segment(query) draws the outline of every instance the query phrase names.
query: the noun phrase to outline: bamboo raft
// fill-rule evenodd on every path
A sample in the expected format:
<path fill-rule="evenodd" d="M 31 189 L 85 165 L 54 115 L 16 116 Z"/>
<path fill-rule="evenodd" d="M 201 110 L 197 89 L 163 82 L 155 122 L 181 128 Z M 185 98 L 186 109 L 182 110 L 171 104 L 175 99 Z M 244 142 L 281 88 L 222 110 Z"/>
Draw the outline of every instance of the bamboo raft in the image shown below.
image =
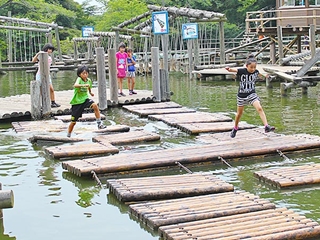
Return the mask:
<path fill-rule="evenodd" d="M 269 137 L 266 135 L 262 137 L 260 133 L 260 138 L 250 138 L 245 141 L 241 138 L 235 138 L 230 140 L 230 135 L 228 141 L 218 141 L 211 144 L 192 146 L 180 148 L 157 150 L 150 152 L 142 152 L 126 154 L 126 153 L 110 156 L 95 158 L 85 160 L 75 160 L 61 163 L 63 168 L 79 176 L 83 176 L 90 175 L 93 170 L 98 174 L 111 174 L 123 172 L 138 171 L 174 166 L 179 162 L 182 164 L 195 164 L 214 161 L 220 161 L 220 157 L 227 159 L 263 155 L 278 154 L 278 150 L 284 152 L 306 150 L 320 147 L 320 137 L 306 134 L 290 135 L 280 135 Z"/>
<path fill-rule="evenodd" d="M 54 158 L 58 159 L 65 158 L 84 156 L 104 155 L 107 154 L 115 154 L 119 152 L 119 149 L 109 143 L 102 144 L 96 143 L 86 143 L 82 144 L 79 144 L 63 146 L 54 146 L 45 148 L 45 152 Z M 87 161 L 85 159 L 81 161 Z"/>
<path fill-rule="evenodd" d="M 162 121 L 171 126 L 175 127 L 179 124 L 188 123 L 200 123 L 219 122 L 232 121 L 232 118 L 229 117 L 219 113 L 194 112 L 196 113 L 184 113 L 170 114 L 150 115 L 149 114 L 148 119 L 155 121 Z"/>
<path fill-rule="evenodd" d="M 188 240 L 213 239 L 217 240 L 246 239 L 254 240 L 269 239 L 285 240 L 292 239 L 314 239 L 320 236 L 320 227 L 318 223 L 297 214 L 292 211 L 285 208 L 280 208 L 276 209 L 270 209 L 222 217 L 176 224 L 165 226 L 161 226 L 159 229 L 159 235 L 165 240 Z"/>
<path fill-rule="evenodd" d="M 35 135 L 28 139 L 31 143 L 39 142 L 37 141 L 56 142 L 61 142 L 65 143 L 70 142 L 76 142 L 85 141 L 85 139 L 79 138 L 62 137 L 58 136 L 42 135 Z"/>
<path fill-rule="evenodd" d="M 142 109 L 132 110 L 131 112 L 140 116 L 141 117 L 147 117 L 150 115 L 170 114 L 188 113 L 195 113 L 196 111 L 196 110 L 184 107 L 176 108 L 171 107 L 169 108 L 151 109 Z"/>
<path fill-rule="evenodd" d="M 60 121 L 50 120 L 47 120 L 43 121 L 28 121 L 12 122 L 11 124 L 14 129 L 17 133 L 26 132 L 31 132 L 29 131 L 36 132 L 59 132 L 66 131 L 68 126 L 64 123 Z"/>
<path fill-rule="evenodd" d="M 135 111 L 140 110 L 153 109 L 170 108 L 182 108 L 182 106 L 181 105 L 174 102 L 163 102 L 159 103 L 150 103 L 144 104 L 126 105 L 122 107 L 127 110 L 132 112 Z"/>
<path fill-rule="evenodd" d="M 211 174 L 185 174 L 183 175 L 163 176 L 135 178 L 117 179 L 111 179 L 107 180 L 107 186 L 112 193 L 121 201 L 125 202 L 140 201 L 162 199 L 177 198 L 195 196 L 216 193 L 234 191 L 234 186 L 226 182 Z"/>
<path fill-rule="evenodd" d="M 132 143 L 139 142 L 152 141 L 156 141 L 160 140 L 160 135 L 157 134 L 144 131 L 131 131 L 133 132 L 121 133 L 104 135 L 100 135 L 92 138 L 93 142 L 97 142 L 103 144 L 109 143 L 113 145 L 129 144 Z"/>
<path fill-rule="evenodd" d="M 96 121 L 96 118 L 94 113 L 84 113 L 78 120 L 79 122 L 90 121 Z M 64 115 L 62 116 L 54 116 L 55 121 L 56 120 L 60 120 L 64 122 L 70 122 L 71 120 L 71 115 Z M 102 114 L 100 114 L 101 116 L 101 120 L 105 120 L 106 118 L 106 116 Z"/>
<path fill-rule="evenodd" d="M 139 203 L 135 204 L 129 205 L 129 210 L 130 214 L 137 218 L 142 222 L 152 229 L 155 230 L 161 226 L 193 221 L 206 219 L 217 218 L 245 213 L 253 212 L 270 209 L 274 209 L 275 205 L 267 200 L 261 199 L 257 196 L 243 191 L 231 192 L 212 194 L 200 196 L 157 201 Z"/>
<path fill-rule="evenodd" d="M 254 173 L 254 176 L 260 180 L 271 184 L 277 187 L 282 188 L 297 186 L 301 185 L 318 184 L 320 183 L 320 164 L 308 164 L 306 165 L 290 167 L 285 167 L 266 170 L 259 171 Z"/>

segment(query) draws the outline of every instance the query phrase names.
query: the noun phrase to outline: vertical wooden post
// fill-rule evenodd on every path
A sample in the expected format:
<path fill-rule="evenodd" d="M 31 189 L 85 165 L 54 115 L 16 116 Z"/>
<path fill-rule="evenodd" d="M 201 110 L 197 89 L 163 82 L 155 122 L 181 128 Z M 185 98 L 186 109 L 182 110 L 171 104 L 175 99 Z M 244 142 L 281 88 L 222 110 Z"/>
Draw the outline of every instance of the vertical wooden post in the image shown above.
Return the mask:
<path fill-rule="evenodd" d="M 13 57 L 12 50 L 13 52 L 12 45 L 13 47 L 12 42 L 12 30 L 9 29 L 8 32 L 8 58 L 9 62 L 13 62 Z M 8 17 L 11 17 L 11 11 L 8 12 Z M 9 21 L 8 25 L 10 26 L 11 24 Z"/>
<path fill-rule="evenodd" d="M 152 86 L 153 91 L 153 95 L 155 98 L 154 102 L 160 102 L 161 100 L 161 94 L 160 85 L 159 74 L 160 76 L 159 69 L 159 48 L 157 47 L 151 47 L 151 53 L 152 71 L 152 76 L 153 88 Z"/>
<path fill-rule="evenodd" d="M 272 64 L 275 64 L 276 62 L 276 48 L 275 43 L 272 39 L 272 41 L 270 45 L 270 59 Z"/>
<path fill-rule="evenodd" d="M 4 218 L 3 217 L 3 212 L 1 208 L 0 210 L 0 219 Z M 0 192 L 2 189 L 2 183 L 0 183 Z M 2 234 L 2 231 L 0 231 L 0 234 Z M 0 225 L 1 227 L 1 223 Z"/>
<path fill-rule="evenodd" d="M 311 57 L 314 57 L 316 53 L 316 36 L 315 32 L 316 30 L 315 25 L 311 24 L 309 30 L 309 44 L 311 52 Z"/>
<path fill-rule="evenodd" d="M 163 93 L 161 94 L 161 98 L 163 101 L 170 100 L 170 92 L 169 73 L 169 65 L 168 54 L 169 36 L 166 34 L 161 36 L 162 41 L 163 57 L 163 67 L 164 73 L 160 75 L 162 80 L 161 82 L 163 90 Z"/>
<path fill-rule="evenodd" d="M 106 110 L 107 108 L 107 102 L 106 83 L 106 76 L 105 59 L 104 48 L 102 47 L 97 47 L 96 50 L 97 69 L 97 73 L 98 89 L 99 109 L 102 110 Z"/>
<path fill-rule="evenodd" d="M 61 51 L 60 40 L 58 27 L 59 26 L 55 27 L 55 35 L 56 39 L 57 49 L 59 56 L 59 61 L 62 61 L 62 53 Z"/>
<path fill-rule="evenodd" d="M 110 93 L 110 97 L 111 101 L 116 103 L 117 105 L 118 103 L 118 91 L 117 76 L 116 57 L 116 50 L 113 48 L 112 48 L 108 50 L 108 57 L 109 75 L 109 81 Z"/>
<path fill-rule="evenodd" d="M 92 47 L 92 43 L 93 42 L 89 41 L 87 43 L 87 51 L 88 49 L 87 56 L 88 60 L 91 60 L 93 58 Z"/>
<path fill-rule="evenodd" d="M 37 120 L 41 119 L 41 98 L 41 89 L 40 91 L 41 86 L 39 85 L 41 85 L 40 81 L 31 81 L 30 84 L 30 88 L 31 106 L 31 116 L 33 120 Z"/>
<path fill-rule="evenodd" d="M 287 96 L 287 89 L 285 83 L 280 83 L 280 91 L 282 96 Z"/>
<path fill-rule="evenodd" d="M 144 48 L 144 70 L 147 75 L 149 71 L 149 65 L 148 50 L 148 39 L 149 38 L 145 37 Z"/>
<path fill-rule="evenodd" d="M 116 30 L 115 33 L 115 49 L 118 50 L 119 43 L 120 43 L 119 31 Z"/>
<path fill-rule="evenodd" d="M 48 53 L 46 52 L 40 52 L 39 57 L 39 67 L 40 71 L 41 87 L 42 110 L 42 112 L 44 116 L 48 115 L 51 111 L 50 89 L 49 85 L 50 77 L 50 73 L 48 61 Z"/>
<path fill-rule="evenodd" d="M 220 38 L 220 64 L 225 64 L 225 45 L 224 28 L 224 22 L 222 21 L 219 22 L 220 32 L 219 36 Z"/>
<path fill-rule="evenodd" d="M 46 41 L 49 43 L 53 45 L 52 39 L 52 35 L 51 32 L 47 32 L 49 33 L 46 33 L 46 36 L 48 40 Z M 51 53 L 52 59 L 52 63 L 54 66 L 55 62 L 54 52 Z"/>
<path fill-rule="evenodd" d="M 279 59 L 279 64 L 281 65 L 283 57 L 284 57 L 283 50 L 282 35 L 282 28 L 281 26 L 277 26 L 278 43 Z"/>
<path fill-rule="evenodd" d="M 195 66 L 199 66 L 200 65 L 199 50 L 199 46 L 198 39 L 194 39 L 194 46 L 193 44 L 194 48 L 194 64 Z"/>
<path fill-rule="evenodd" d="M 302 44 L 301 39 L 301 35 L 298 35 L 297 38 L 297 44 L 296 42 L 297 46 L 297 52 L 300 53 L 301 53 L 302 48 L 301 47 L 301 42 Z"/>
<path fill-rule="evenodd" d="M 74 41 L 74 60 L 77 60 L 78 59 L 78 52 L 77 43 L 78 42 Z M 77 61 L 75 62 L 75 66 L 77 66 Z"/>
<path fill-rule="evenodd" d="M 188 57 L 188 64 L 189 62 L 188 67 L 189 79 L 192 79 L 193 62 L 193 55 L 192 46 L 193 48 L 192 43 L 193 43 L 191 39 L 189 39 L 188 41 L 187 39 Z"/>

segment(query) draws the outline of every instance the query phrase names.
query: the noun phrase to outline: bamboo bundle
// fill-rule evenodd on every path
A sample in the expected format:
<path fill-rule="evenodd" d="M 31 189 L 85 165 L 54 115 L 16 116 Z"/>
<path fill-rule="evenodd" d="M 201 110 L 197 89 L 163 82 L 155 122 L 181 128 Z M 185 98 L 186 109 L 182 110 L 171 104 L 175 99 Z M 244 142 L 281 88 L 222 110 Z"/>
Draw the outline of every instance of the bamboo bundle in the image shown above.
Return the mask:
<path fill-rule="evenodd" d="M 70 157 L 85 156 L 95 155 L 110 154 L 114 154 L 119 152 L 119 149 L 110 144 L 104 144 L 104 145 L 97 143 L 84 143 L 86 144 L 82 144 L 63 146 L 57 146 L 49 147 L 45 148 L 45 152 L 53 157 L 57 159 Z"/>
<path fill-rule="evenodd" d="M 152 154 L 143 152 L 116 155 L 105 157 L 87 159 L 83 166 L 81 163 L 82 160 L 75 160 L 62 163 L 63 168 L 79 176 L 86 175 L 90 175 L 91 171 L 95 171 L 97 174 L 106 173 L 113 173 L 163 167 L 174 166 L 177 161 L 183 164 L 191 164 L 219 160 L 219 157 L 228 158 L 235 158 L 271 154 L 277 153 L 277 150 L 286 151 L 298 151 L 306 149 L 316 148 L 320 148 L 320 137 L 312 137 L 308 138 L 308 135 L 303 134 L 301 135 L 292 135 L 260 138 L 256 139 L 248 139 L 244 142 L 243 139 L 233 139 L 230 141 L 221 141 L 216 143 L 198 146 L 193 146 L 178 148 L 159 150 L 152 151 Z M 86 164 L 90 162 L 93 164 Z"/>
<path fill-rule="evenodd" d="M 129 205 L 129 209 L 130 213 L 138 218 L 143 222 L 153 229 L 155 229 L 161 226 L 166 225 L 187 222 L 212 218 L 219 218 L 223 216 L 237 215 L 238 214 L 258 211 L 275 208 L 275 205 L 266 200 L 260 198 L 252 194 L 240 191 L 240 192 L 223 193 L 213 194 L 201 196 L 170 200 L 161 201 L 147 202 Z"/>
<path fill-rule="evenodd" d="M 313 164 L 309 165 L 306 165 L 291 167 L 280 168 L 274 169 L 255 172 L 254 174 L 259 180 L 267 182 L 280 188 L 290 187 L 295 186 L 320 183 L 320 164 Z"/>
<path fill-rule="evenodd" d="M 81 115 L 83 116 L 79 118 L 78 121 L 82 122 L 85 121 L 96 121 L 96 118 L 94 113 L 86 113 Z M 55 116 L 54 119 L 63 121 L 64 122 L 70 122 L 71 120 L 71 115 L 65 115 L 61 116 Z M 101 114 L 101 120 L 105 120 L 106 119 L 105 115 Z"/>
<path fill-rule="evenodd" d="M 171 126 L 175 126 L 178 124 L 186 123 L 217 122 L 232 121 L 232 119 L 222 114 L 216 113 L 194 112 L 196 113 L 184 113 L 172 114 L 154 115 L 150 115 L 147 117 L 151 120 L 158 121 L 162 121 L 166 123 Z"/>
<path fill-rule="evenodd" d="M 153 109 L 170 108 L 181 108 L 182 106 L 174 102 L 162 102 L 158 103 L 154 103 L 138 104 L 133 105 L 123 106 L 123 108 L 129 111 L 140 110 L 145 109 L 143 110 L 149 109 Z"/>
<path fill-rule="evenodd" d="M 223 132 L 230 131 L 234 128 L 234 123 L 232 122 L 213 122 L 209 123 L 187 123 L 177 124 L 177 128 L 189 134 L 195 134 L 213 132 Z M 254 128 L 256 126 L 246 123 L 242 123 L 239 128 L 239 130 Z"/>
<path fill-rule="evenodd" d="M 119 145 L 133 143 L 137 142 L 152 141 L 156 141 L 160 140 L 160 135 L 157 134 L 144 131 L 131 131 L 133 132 L 122 133 L 103 135 L 97 136 L 92 138 L 93 142 L 98 142 L 103 145 L 108 144 Z"/>
<path fill-rule="evenodd" d="M 233 191 L 234 189 L 233 185 L 229 184 L 210 174 L 186 174 L 184 175 L 165 176 L 155 177 L 132 178 L 128 179 L 111 179 L 107 180 L 107 185 L 111 192 L 121 201 L 127 202 L 132 201 L 139 201 L 159 199 L 177 198 L 181 197 L 202 195 L 206 194 Z"/>

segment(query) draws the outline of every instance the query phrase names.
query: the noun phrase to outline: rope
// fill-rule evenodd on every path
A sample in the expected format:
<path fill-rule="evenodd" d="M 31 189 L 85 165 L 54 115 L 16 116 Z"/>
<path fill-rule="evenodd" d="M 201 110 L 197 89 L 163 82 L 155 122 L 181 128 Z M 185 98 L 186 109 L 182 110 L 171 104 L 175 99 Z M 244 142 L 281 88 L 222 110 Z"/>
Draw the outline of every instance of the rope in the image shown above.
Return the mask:
<path fill-rule="evenodd" d="M 282 157 L 286 160 L 290 160 L 286 155 L 279 150 L 277 150 L 277 154 L 278 153 L 280 157 Z"/>
<path fill-rule="evenodd" d="M 95 181 L 96 181 L 99 187 L 103 188 L 103 186 L 101 182 L 96 173 L 92 170 L 91 172 Z"/>
<path fill-rule="evenodd" d="M 178 161 L 174 163 L 176 164 L 181 168 L 183 169 L 190 174 L 194 173 L 189 169 L 183 165 L 179 162 Z"/>

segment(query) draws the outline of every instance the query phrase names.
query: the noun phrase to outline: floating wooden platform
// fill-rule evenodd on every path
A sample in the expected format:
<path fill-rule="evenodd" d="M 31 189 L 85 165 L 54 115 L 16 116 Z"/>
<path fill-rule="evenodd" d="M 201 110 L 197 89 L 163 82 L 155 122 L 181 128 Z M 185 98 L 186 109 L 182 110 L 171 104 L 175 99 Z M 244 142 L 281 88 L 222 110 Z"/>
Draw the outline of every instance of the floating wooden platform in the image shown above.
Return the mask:
<path fill-rule="evenodd" d="M 49 147 L 45 148 L 45 152 L 54 158 L 60 159 L 63 158 L 67 158 L 81 156 L 89 156 L 110 154 L 114 154 L 119 152 L 119 149 L 109 143 L 105 143 L 104 145 L 97 143 L 85 143 L 83 144 L 65 145 L 61 146 L 57 146 Z M 85 159 L 81 161 L 87 161 Z"/>
<path fill-rule="evenodd" d="M 215 176 L 207 173 L 208 174 L 190 174 L 167 176 L 133 178 L 119 179 L 111 179 L 107 180 L 107 186 L 112 193 L 121 201 L 128 202 L 137 201 L 154 200 L 186 197 L 225 192 L 233 191 L 234 189 L 233 185 L 229 184 Z"/>
<path fill-rule="evenodd" d="M 320 236 L 320 227 L 318 223 L 297 214 L 292 211 L 285 208 L 278 208 L 233 215 L 224 217 L 214 218 L 165 226 L 159 227 L 159 235 L 165 240 L 183 240 L 206 239 L 224 240 L 239 239 L 265 240 L 268 239 L 286 240 L 291 239 L 318 239 Z"/>
<path fill-rule="evenodd" d="M 320 164 L 308 164 L 306 165 L 290 167 L 286 167 L 264 170 L 253 173 L 259 180 L 267 182 L 271 184 L 280 188 L 292 187 L 295 186 L 313 184 L 320 184 Z"/>
<path fill-rule="evenodd" d="M 67 127 L 69 126 L 61 121 L 47 120 L 43 120 L 41 121 L 30 121 L 12 122 L 11 124 L 14 129 L 17 133 L 22 132 L 30 132 L 28 131 L 37 132 L 44 132 L 42 131 L 49 132 L 58 132 L 67 131 Z"/>
<path fill-rule="evenodd" d="M 132 110 L 131 112 L 136 114 L 140 116 L 141 117 L 146 117 L 150 115 L 166 114 L 170 114 L 187 113 L 195 113 L 196 111 L 196 110 L 184 107 L 176 108 L 169 107 L 171 108 L 148 109 L 144 109 Z"/>
<path fill-rule="evenodd" d="M 160 140 L 160 135 L 154 133 L 143 131 L 130 131 L 132 132 L 103 135 L 101 135 L 97 136 L 92 139 L 94 142 L 98 142 L 102 144 L 110 143 L 111 144 L 115 145 L 128 144 L 137 142 L 152 141 L 156 141 Z"/>
<path fill-rule="evenodd" d="M 94 113 L 85 113 L 81 115 L 83 116 L 77 120 L 80 122 L 89 121 L 96 121 L 96 118 Z M 64 115 L 62 116 L 54 116 L 55 121 L 56 120 L 60 120 L 64 122 L 70 122 L 71 120 L 71 115 Z M 106 116 L 102 114 L 100 114 L 101 116 L 101 120 L 105 120 L 106 118 Z"/>
<path fill-rule="evenodd" d="M 49 142 L 47 141 L 54 142 L 76 142 L 85 141 L 85 139 L 79 138 L 63 137 L 59 136 L 41 135 L 35 135 L 28 139 L 28 140 L 33 143 L 37 142 L 38 141 L 44 141 Z"/>
<path fill-rule="evenodd" d="M 194 112 L 196 113 L 184 113 L 170 114 L 154 115 L 150 115 L 147 117 L 151 120 L 158 121 L 162 121 L 171 126 L 175 127 L 179 124 L 188 123 L 202 123 L 215 122 L 219 122 L 232 121 L 232 118 L 219 113 Z"/>
<path fill-rule="evenodd" d="M 320 148 L 320 137 L 306 134 L 299 134 L 297 135 L 283 135 L 272 137 L 265 136 L 258 138 L 252 138 L 245 141 L 240 137 L 232 139 L 228 141 L 219 141 L 213 144 L 201 145 L 187 147 L 152 151 L 126 154 L 127 153 L 104 157 L 87 159 L 86 161 L 82 160 L 75 160 L 61 163 L 63 168 L 79 176 L 90 175 L 91 171 L 101 174 L 112 174 L 121 172 L 151 169 L 174 166 L 177 161 L 183 164 L 192 164 L 219 160 L 219 156 L 227 159 L 261 155 L 277 154 L 277 150 L 284 152 L 293 151 L 297 151 L 316 148 Z"/>
<path fill-rule="evenodd" d="M 128 105 L 124 105 L 123 108 L 129 111 L 144 110 L 149 109 L 153 109 L 170 108 L 179 108 L 183 107 L 181 105 L 174 102 L 162 102 L 160 103 L 152 103 L 142 104 Z"/>
<path fill-rule="evenodd" d="M 267 200 L 261 199 L 259 197 L 252 194 L 241 191 L 237 192 L 232 192 L 212 194 L 200 196 L 158 201 L 146 202 L 129 205 L 129 212 L 152 229 L 154 230 L 161 226 L 206 219 L 216 218 L 244 213 L 254 212 L 269 209 L 274 209 L 275 205 Z"/>

